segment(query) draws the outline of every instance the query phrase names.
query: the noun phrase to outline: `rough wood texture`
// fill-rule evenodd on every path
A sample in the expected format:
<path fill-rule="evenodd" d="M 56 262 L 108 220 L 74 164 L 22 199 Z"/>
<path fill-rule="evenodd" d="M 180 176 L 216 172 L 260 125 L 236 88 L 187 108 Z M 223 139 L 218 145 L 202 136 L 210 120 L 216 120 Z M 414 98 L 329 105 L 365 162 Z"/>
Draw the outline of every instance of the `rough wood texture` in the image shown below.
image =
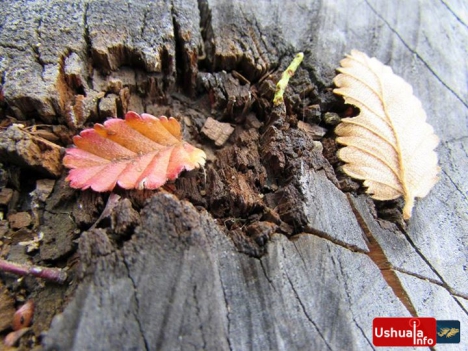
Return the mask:
<path fill-rule="evenodd" d="M 80 252 L 86 278 L 78 289 L 74 300 L 60 317 L 56 318 L 45 340 L 46 349 L 87 349 L 91 347 L 130 349 L 134 346 L 156 350 L 219 349 L 243 350 L 248 349 L 346 349 L 350 344 L 361 350 L 372 349 L 370 327 L 374 315 L 382 314 L 409 316 L 408 312 L 384 280 L 378 268 L 365 254 L 353 252 L 314 235 L 304 234 L 291 241 L 283 235 L 275 234 L 267 247 L 268 254 L 259 259 L 240 254 L 207 212 L 198 213 L 192 205 L 178 201 L 173 195 L 159 194 L 152 198 L 142 214 L 142 223 L 131 241 L 125 243 L 123 250 L 115 251 L 102 229 L 85 233 L 80 240 Z M 84 336 L 92 334 L 94 339 Z"/>
<path fill-rule="evenodd" d="M 48 176 L 59 176 L 63 169 L 61 162 L 61 148 L 57 145 L 42 138 L 36 137 L 17 125 L 13 125 L 0 135 L 0 157 L 3 161 L 10 162 L 41 172 Z"/>
<path fill-rule="evenodd" d="M 180 1 L 10 1 L 0 16 L 0 114 L 29 122 L 33 118 L 74 131 L 93 121 L 134 109 L 158 115 L 170 112 L 184 123 L 187 139 L 202 143 L 209 160 L 205 174 L 186 174 L 169 189 L 193 204 L 163 192 L 129 193 L 96 228 L 88 231 L 104 207 L 105 197 L 85 192 L 78 195 L 58 181 L 45 207 L 45 241 L 40 251 L 41 260 L 56 260 L 71 254 L 80 228 L 78 288 L 71 302 L 54 320 L 42 343 L 45 350 L 121 349 L 172 350 L 202 349 L 213 350 L 305 350 L 372 350 L 372 319 L 377 316 L 433 316 L 440 319 L 458 319 L 467 326 L 468 312 L 468 172 L 467 73 L 468 21 L 466 4 L 461 1 L 305 1 L 233 1 L 218 0 Z M 324 139 L 298 128 L 298 119 L 319 124 L 322 112 L 342 112 L 335 109 L 339 102 L 328 90 L 340 59 L 354 47 L 378 58 L 411 83 L 440 139 L 441 179 L 426 199 L 418 200 L 409 225 L 405 227 L 395 204 L 376 204 L 363 195 L 345 194 L 360 187 L 334 172 L 334 148 L 331 133 Z M 285 110 L 271 111 L 275 80 L 299 50 L 305 53 L 304 61 L 285 94 Z M 228 142 L 219 150 L 212 149 L 212 142 L 197 135 L 209 115 L 236 127 Z M 462 345 L 468 347 L 467 334 L 462 332 Z M 60 135 L 62 144 L 69 142 L 69 134 Z M 325 120 L 320 126 L 333 130 Z"/>

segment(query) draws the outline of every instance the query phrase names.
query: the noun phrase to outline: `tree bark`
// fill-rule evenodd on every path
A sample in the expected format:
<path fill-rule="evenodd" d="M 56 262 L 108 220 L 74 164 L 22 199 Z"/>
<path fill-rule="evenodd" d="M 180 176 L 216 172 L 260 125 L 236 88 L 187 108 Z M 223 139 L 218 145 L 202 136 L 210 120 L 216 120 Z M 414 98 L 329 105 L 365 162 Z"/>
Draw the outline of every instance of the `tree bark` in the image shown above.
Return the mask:
<path fill-rule="evenodd" d="M 62 313 L 56 316 L 43 340 L 44 350 L 180 350 L 198 349 L 217 350 L 372 350 L 372 320 L 380 316 L 430 316 L 439 319 L 455 319 L 468 326 L 468 206 L 467 119 L 468 101 L 466 51 L 468 44 L 468 22 L 465 5 L 457 2 L 393 1 L 272 1 L 233 2 L 224 0 L 173 1 L 39 1 L 4 1 L 0 33 L 1 117 L 59 126 L 62 146 L 70 142 L 70 136 L 94 122 L 132 110 L 156 114 L 171 114 L 182 122 L 186 139 L 206 150 L 209 159 L 205 172 L 187 172 L 167 190 L 148 192 L 115 190 L 123 197 L 100 224 L 92 227 L 107 200 L 106 195 L 61 190 L 66 184 L 61 177 L 45 210 L 43 228 L 46 239 L 41 248 L 42 260 L 57 260 L 65 255 L 53 248 L 66 246 L 68 256 L 73 249 L 74 233 L 79 229 L 78 251 L 80 260 L 75 294 Z M 341 112 L 344 104 L 331 93 L 332 79 L 341 58 L 355 48 L 381 60 L 412 85 L 441 141 L 438 148 L 441 170 L 440 181 L 427 197 L 418 201 L 409 224 L 402 222 L 400 202 L 375 203 L 337 169 L 332 128 L 321 119 L 325 112 Z M 306 55 L 285 93 L 285 110 L 279 112 L 271 106 L 275 82 L 299 50 Z M 209 116 L 232 125 L 236 129 L 226 144 L 219 148 L 199 133 Z M 312 135 L 299 127 L 299 120 L 326 127 L 326 136 Z M 445 351 L 468 345 L 466 333 L 461 332 L 461 345 L 443 345 Z M 67 229 L 59 235 L 55 228 L 59 222 Z M 311 117 L 312 106 L 318 106 L 321 112 Z M 4 162 L 16 162 L 10 152 Z M 22 159 L 16 163 L 27 169 Z"/>

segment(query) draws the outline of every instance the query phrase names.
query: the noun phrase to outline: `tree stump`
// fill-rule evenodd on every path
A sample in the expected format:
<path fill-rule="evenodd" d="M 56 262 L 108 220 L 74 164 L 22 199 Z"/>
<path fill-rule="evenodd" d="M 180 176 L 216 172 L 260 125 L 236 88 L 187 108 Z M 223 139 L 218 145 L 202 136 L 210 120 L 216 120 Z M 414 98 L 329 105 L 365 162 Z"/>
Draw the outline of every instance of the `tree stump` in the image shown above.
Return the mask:
<path fill-rule="evenodd" d="M 467 76 L 468 18 L 465 4 L 453 2 L 397 1 L 272 1 L 233 2 L 225 0 L 173 1 L 63 1 L 4 1 L 0 21 L 0 113 L 3 127 L 10 127 L 0 135 L 0 156 L 3 166 L 2 186 L 14 190 L 17 200 L 2 203 L 5 213 L 15 212 L 21 205 L 39 221 L 24 230 L 43 232 L 44 238 L 35 257 L 28 256 L 10 241 L 8 259 L 31 260 L 69 267 L 71 286 L 57 289 L 53 284 L 28 289 L 37 302 L 38 324 L 33 331 L 37 336 L 47 330 L 40 342 L 44 350 L 372 350 L 372 320 L 380 316 L 422 316 L 460 320 L 463 328 L 468 325 L 468 169 Z M 418 200 L 409 224 L 401 219 L 401 201 L 375 202 L 365 195 L 363 187 L 340 172 L 332 126 L 323 119 L 326 112 L 343 114 L 347 106 L 332 93 L 332 80 L 340 61 L 353 47 L 381 60 L 412 85 L 441 141 L 438 148 L 441 170 L 439 182 L 426 198 Z M 129 110 L 176 117 L 183 124 L 185 138 L 208 153 L 206 170 L 184 173 L 177 181 L 157 191 L 115 191 L 120 197 L 113 206 L 106 206 L 110 195 L 69 189 L 52 145 L 66 147 L 80 130 L 114 115 L 121 117 Z M 286 90 L 284 110 L 276 113 L 271 105 L 276 83 L 295 54 L 304 51 L 304 60 Z M 231 125 L 235 130 L 222 146 L 200 133 L 208 117 Z M 27 196 L 41 179 L 58 177 L 51 195 L 38 200 L 37 212 Z M 461 332 L 461 345 L 443 345 L 440 349 L 456 351 L 468 345 L 467 333 Z M 46 145 L 56 156 L 38 158 Z M 47 294 L 59 297 L 56 304 L 45 303 Z"/>

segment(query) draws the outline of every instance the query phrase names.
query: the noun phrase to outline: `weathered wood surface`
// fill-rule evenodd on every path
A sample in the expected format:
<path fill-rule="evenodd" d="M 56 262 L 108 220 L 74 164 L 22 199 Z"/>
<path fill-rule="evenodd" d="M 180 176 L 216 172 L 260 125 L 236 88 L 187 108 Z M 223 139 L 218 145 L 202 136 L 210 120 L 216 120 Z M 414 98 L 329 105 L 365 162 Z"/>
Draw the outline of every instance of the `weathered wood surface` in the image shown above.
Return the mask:
<path fill-rule="evenodd" d="M 120 247 L 111 240 L 112 230 L 95 229 L 82 234 L 79 243 L 81 279 L 72 302 L 54 320 L 43 342 L 45 350 L 173 349 L 372 350 L 372 319 L 377 316 L 431 316 L 441 319 L 459 319 L 464 327 L 468 325 L 468 164 L 467 160 L 468 114 L 467 64 L 468 30 L 467 5 L 462 1 L 273 1 L 232 2 L 223 0 L 158 2 L 148 1 L 82 1 L 2 1 L 0 40 L 0 64 L 2 91 L 10 113 L 21 119 L 32 118 L 77 129 L 87 122 L 129 110 L 165 111 L 154 106 L 172 101 L 166 93 L 179 89 L 192 97 L 209 87 L 218 116 L 244 127 L 233 134 L 233 143 L 214 153 L 214 164 L 207 167 L 206 198 L 200 194 L 193 175 L 177 183 L 178 191 L 200 208 L 166 194 L 155 194 L 141 212 L 141 224 Z M 256 117 L 243 120 L 241 111 L 248 110 L 249 84 L 228 86 L 236 70 L 253 83 L 279 66 L 283 68 L 297 51 L 305 51 L 305 61 L 296 75 L 315 84 L 323 110 L 327 104 L 327 91 L 341 58 L 354 47 L 380 59 L 411 83 L 440 139 L 441 180 L 426 199 L 418 201 L 408 228 L 377 217 L 374 203 L 362 195 L 345 194 L 339 187 L 334 172 L 313 142 L 294 129 L 271 126 L 260 131 Z M 200 111 L 192 111 L 192 127 L 201 130 Z M 307 106 L 300 98 L 290 110 L 297 114 Z M 250 237 L 245 236 L 244 226 L 233 226 L 234 219 L 244 221 Z M 269 119 L 257 107 L 257 116 L 265 125 Z M 263 213 L 258 223 L 245 217 Z M 462 333 L 462 345 L 468 347 L 467 333 Z M 52 244 L 46 244 L 43 252 L 50 252 Z M 443 350 L 461 349 L 444 345 Z"/>

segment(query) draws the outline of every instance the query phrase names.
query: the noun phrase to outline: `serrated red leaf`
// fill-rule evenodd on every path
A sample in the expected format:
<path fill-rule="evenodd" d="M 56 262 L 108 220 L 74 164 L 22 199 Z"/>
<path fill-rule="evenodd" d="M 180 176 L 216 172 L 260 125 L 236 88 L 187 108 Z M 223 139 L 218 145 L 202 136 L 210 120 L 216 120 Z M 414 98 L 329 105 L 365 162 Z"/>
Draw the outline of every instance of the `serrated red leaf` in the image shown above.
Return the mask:
<path fill-rule="evenodd" d="M 99 192 L 111 191 L 117 184 L 124 189 L 155 189 L 165 184 L 167 180 L 173 180 L 184 170 L 192 170 L 205 164 L 206 155 L 204 151 L 193 146 L 183 140 L 181 135 L 180 126 L 176 119 L 163 116 L 158 118 L 148 114 L 139 115 L 134 112 L 128 112 L 124 120 L 116 118 L 109 119 L 103 124 L 96 124 L 93 129 L 86 129 L 72 139 L 76 147 L 67 149 L 63 162 L 65 166 L 71 169 L 66 180 L 70 182 L 71 187 L 84 190 L 89 188 Z"/>

